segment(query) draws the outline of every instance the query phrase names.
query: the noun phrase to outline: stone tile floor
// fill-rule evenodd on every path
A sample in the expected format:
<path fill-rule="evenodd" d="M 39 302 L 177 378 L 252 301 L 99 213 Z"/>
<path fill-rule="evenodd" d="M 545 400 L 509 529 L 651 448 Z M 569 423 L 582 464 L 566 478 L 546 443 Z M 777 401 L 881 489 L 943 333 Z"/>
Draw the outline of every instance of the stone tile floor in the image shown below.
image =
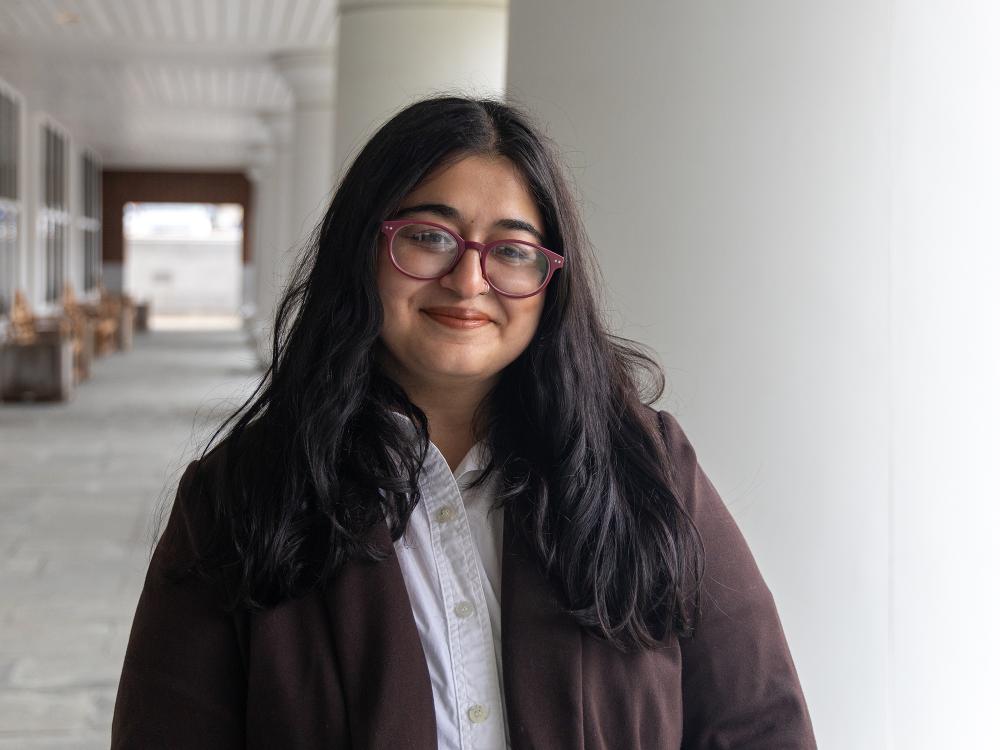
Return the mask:
<path fill-rule="evenodd" d="M 0 750 L 86 750 L 108 747 L 117 684 L 131 622 L 152 548 L 156 516 L 171 500 L 181 473 L 225 417 L 249 395 L 261 374 L 247 334 L 241 330 L 177 331 L 158 330 L 136 336 L 134 350 L 96 359 L 91 378 L 78 386 L 72 401 L 62 404 L 0 404 Z"/>

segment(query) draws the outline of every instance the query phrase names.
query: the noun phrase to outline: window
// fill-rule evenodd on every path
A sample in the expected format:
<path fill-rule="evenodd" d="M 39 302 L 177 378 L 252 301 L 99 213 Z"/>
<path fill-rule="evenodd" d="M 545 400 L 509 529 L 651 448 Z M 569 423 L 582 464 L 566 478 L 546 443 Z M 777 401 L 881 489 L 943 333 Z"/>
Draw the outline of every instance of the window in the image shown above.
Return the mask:
<path fill-rule="evenodd" d="M 61 296 L 67 276 L 68 248 L 70 217 L 67 192 L 67 137 L 64 132 L 51 122 L 44 122 L 42 126 L 42 147 L 41 160 L 42 176 L 41 207 L 39 213 L 39 245 L 42 262 L 42 276 L 44 280 L 44 301 L 50 303 L 58 301 Z"/>
<path fill-rule="evenodd" d="M 18 244 L 21 209 L 18 181 L 18 162 L 20 139 L 20 104 L 15 95 L 0 82 L 0 317 L 9 314 L 17 282 L 18 262 Z"/>
<path fill-rule="evenodd" d="M 82 159 L 82 193 L 83 197 L 82 216 L 79 223 L 82 230 L 84 257 L 84 293 L 96 289 L 101 280 L 101 171 L 94 154 L 84 152 Z"/>

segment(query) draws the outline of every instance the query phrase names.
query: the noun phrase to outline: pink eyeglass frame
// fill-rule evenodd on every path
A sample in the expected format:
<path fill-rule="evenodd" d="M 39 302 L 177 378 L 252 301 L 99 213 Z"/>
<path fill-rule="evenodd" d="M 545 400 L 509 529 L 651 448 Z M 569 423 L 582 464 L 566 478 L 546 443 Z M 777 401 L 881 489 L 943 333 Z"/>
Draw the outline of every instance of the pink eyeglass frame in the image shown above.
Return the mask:
<path fill-rule="evenodd" d="M 466 240 L 451 229 L 443 225 L 428 221 L 408 219 L 382 221 L 381 232 L 386 238 L 386 249 L 393 266 L 401 273 L 411 278 L 425 280 L 441 278 L 449 273 L 457 266 L 467 249 L 474 249 L 480 252 L 481 269 L 483 277 L 496 293 L 510 298 L 524 298 L 533 296 L 543 291 L 550 281 L 555 271 L 563 267 L 565 261 L 563 256 L 539 245 L 518 239 L 502 239 L 487 243 L 482 243 Z M 433 227 L 447 233 L 457 241 L 459 250 L 453 263 L 441 274 L 431 277 L 416 276 L 405 271 L 397 263 L 391 251 L 392 241 L 397 232 L 404 227 L 417 224 Z M 532 293 L 520 295 L 508 293 L 500 290 L 491 282 L 486 271 L 486 259 L 489 251 L 493 248 L 511 242 L 515 242 L 532 247 L 544 253 L 549 261 L 547 276 L 539 288 Z"/>

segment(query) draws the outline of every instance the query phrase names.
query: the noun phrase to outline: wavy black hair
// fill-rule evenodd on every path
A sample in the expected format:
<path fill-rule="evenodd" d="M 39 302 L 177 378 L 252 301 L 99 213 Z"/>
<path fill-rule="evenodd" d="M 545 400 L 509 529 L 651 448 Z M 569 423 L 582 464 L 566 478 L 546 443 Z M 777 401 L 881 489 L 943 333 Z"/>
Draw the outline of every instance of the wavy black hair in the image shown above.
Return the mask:
<path fill-rule="evenodd" d="M 214 433 L 195 468 L 200 469 L 212 443 L 227 427 L 225 468 L 206 497 L 214 522 L 211 536 L 192 563 L 174 574 L 224 572 L 230 607 L 263 608 L 300 595 L 329 579 L 347 559 L 383 559 L 388 552 L 371 542 L 373 526 L 388 523 L 393 540 L 401 537 L 420 495 L 417 477 L 429 445 L 427 417 L 378 365 L 383 312 L 376 284 L 376 240 L 380 225 L 427 173 L 451 159 L 474 154 L 506 157 L 521 171 L 541 212 L 547 245 L 567 259 L 548 287 L 538 328 L 528 347 L 504 371 L 475 414 L 476 436 L 487 441 L 491 459 L 479 482 L 499 473 L 497 502 L 557 590 L 566 609 L 584 629 L 624 650 L 657 646 L 667 634 L 692 635 L 705 556 L 698 533 L 678 499 L 652 402 L 664 393 L 664 372 L 639 344 L 611 335 L 601 318 L 597 300 L 598 270 L 571 191 L 552 145 L 517 107 L 491 100 L 436 96 L 410 105 L 383 125 L 352 162 L 280 299 L 274 320 L 271 362 L 253 394 Z M 391 411 L 407 414 L 417 429 L 418 440 L 407 439 Z"/>

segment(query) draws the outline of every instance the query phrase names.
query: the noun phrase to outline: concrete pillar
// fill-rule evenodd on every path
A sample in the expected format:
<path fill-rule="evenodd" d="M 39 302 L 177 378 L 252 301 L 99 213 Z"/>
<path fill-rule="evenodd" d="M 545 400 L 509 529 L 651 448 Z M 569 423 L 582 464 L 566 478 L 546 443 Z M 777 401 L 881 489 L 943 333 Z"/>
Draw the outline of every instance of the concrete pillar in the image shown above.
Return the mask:
<path fill-rule="evenodd" d="M 70 137 L 67 144 L 67 193 L 68 207 L 71 217 L 66 252 L 65 280 L 72 284 L 75 294 L 82 300 L 96 299 L 96 295 L 85 295 L 84 290 L 84 260 L 83 235 L 81 224 L 83 217 L 82 153 L 79 144 L 74 138 Z"/>
<path fill-rule="evenodd" d="M 269 364 L 275 307 L 280 291 L 279 276 L 284 274 L 291 263 L 289 250 L 297 239 L 292 237 L 289 227 L 290 194 L 293 186 L 291 145 L 292 135 L 292 117 L 287 113 L 261 113 L 260 118 L 270 135 L 270 144 L 258 152 L 255 165 L 250 173 L 255 180 L 256 195 L 257 239 L 255 243 L 255 285 L 253 290 L 255 310 L 250 329 L 262 364 Z"/>
<path fill-rule="evenodd" d="M 355 1 L 340 3 L 337 89 L 336 142 L 335 163 L 339 174 L 378 126 L 401 107 L 415 99 L 434 93 L 462 93 L 485 96 L 502 96 L 505 78 L 507 1 L 479 2 L 467 0 L 394 0 L 376 3 Z"/>
<path fill-rule="evenodd" d="M 266 208 L 270 228 L 268 238 L 273 258 L 277 258 L 294 245 L 298 237 L 293 235 L 290 216 L 292 191 L 294 183 L 292 141 L 294 137 L 292 115 L 286 112 L 272 113 L 260 115 L 270 135 L 271 151 L 269 195 Z"/>
<path fill-rule="evenodd" d="M 893 2 L 891 58 L 891 200 L 881 208 L 889 217 L 888 269 L 891 283 L 883 295 L 890 315 L 891 368 L 890 381 L 889 509 L 892 533 L 888 554 L 891 576 L 890 706 L 895 748 L 1000 747 L 1000 726 L 994 717 L 1000 694 L 995 677 L 1000 670 L 998 574 L 997 532 L 1000 527 L 1000 480 L 996 468 L 1000 447 L 1000 293 L 1000 226 L 996 219 L 997 185 L 1000 181 L 1000 102 L 995 94 L 1000 63 L 1000 7 L 990 2 L 950 4 L 943 0 Z"/>
<path fill-rule="evenodd" d="M 245 328 L 250 334 L 255 346 L 259 347 L 262 323 L 259 307 L 260 289 L 259 277 L 269 264 L 269 248 L 271 241 L 273 220 L 270 214 L 269 197 L 272 181 L 273 149 L 269 146 L 264 146 L 257 149 L 254 158 L 254 163 L 245 172 L 251 184 L 252 220 L 249 225 L 244 221 L 243 231 L 250 233 L 253 256 L 250 264 L 243 264 L 242 314 Z"/>
<path fill-rule="evenodd" d="M 291 165 L 291 196 L 288 219 L 289 239 L 288 245 L 297 249 L 304 245 L 326 210 L 333 190 L 334 66 L 334 51 L 323 50 L 283 53 L 274 56 L 273 61 L 276 68 L 292 88 L 295 100 L 292 116 Z M 290 265 L 279 260 L 278 275 L 279 283 L 283 285 L 290 269 Z"/>
<path fill-rule="evenodd" d="M 1000 69 L 1000 10 L 985 2 L 956 7 L 941 0 L 850 0 L 834 5 L 776 2 L 709 4 L 628 0 L 614 5 L 596 0 L 511 0 L 507 94 L 536 113 L 572 163 L 607 284 L 606 295 L 616 329 L 655 348 L 669 376 L 664 406 L 676 414 L 744 533 L 774 594 L 809 702 L 820 747 L 858 750 L 996 746 L 1000 732 L 992 718 L 1000 643 L 990 632 L 997 621 L 995 534 L 1000 524 L 1000 481 L 992 468 L 1000 451 L 1000 353 L 996 344 L 1000 305 L 1000 230 L 993 207 L 1000 170 L 1000 111 L 988 71 Z"/>

